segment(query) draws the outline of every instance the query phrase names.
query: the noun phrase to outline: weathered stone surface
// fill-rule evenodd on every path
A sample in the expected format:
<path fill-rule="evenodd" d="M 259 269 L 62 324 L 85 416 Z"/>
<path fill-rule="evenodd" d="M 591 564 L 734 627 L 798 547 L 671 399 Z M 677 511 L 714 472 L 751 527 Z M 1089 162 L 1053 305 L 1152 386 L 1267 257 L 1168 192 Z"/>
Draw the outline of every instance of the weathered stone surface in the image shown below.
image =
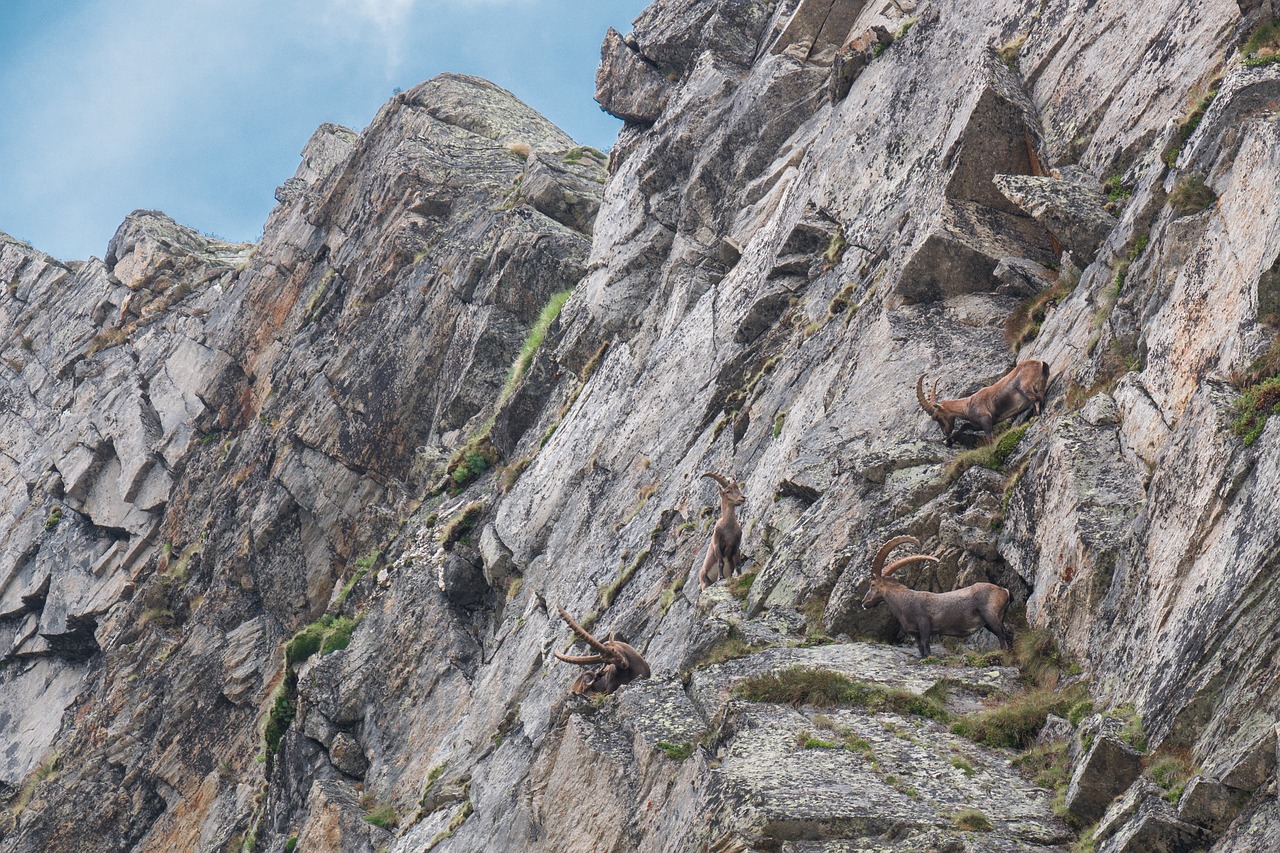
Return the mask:
<path fill-rule="evenodd" d="M 1003 283 L 995 289 L 997 293 L 1027 298 L 1046 289 L 1053 283 L 1045 267 L 1022 258 L 1007 257 L 1001 258 L 992 274 Z"/>
<path fill-rule="evenodd" d="M 1274 421 L 1248 449 L 1229 430 L 1239 389 L 1227 382 L 1270 348 L 1275 332 L 1261 321 L 1280 247 L 1280 145 L 1265 78 L 1231 63 L 1241 12 L 1229 1 L 1071 4 L 955 1 L 867 6 L 850 25 L 808 27 L 814 44 L 880 26 L 903 35 L 870 60 L 833 105 L 821 54 L 769 50 L 801 8 L 795 0 L 660 0 L 642 15 L 620 58 L 659 71 L 664 102 L 654 122 L 623 127 L 587 248 L 599 160 L 495 85 L 448 74 L 388 102 L 350 150 L 340 129 L 317 134 L 256 247 L 221 245 L 149 212 L 129 217 L 106 261 L 62 264 L 17 241 L 0 237 L 0 652 L 11 659 L 0 678 L 24 734 L 9 772 L 38 783 L 22 816 L 3 818 L 0 850 L 201 850 L 240 847 L 247 832 L 276 853 L 296 834 L 300 849 L 489 850 L 1064 850 L 1070 840 L 1047 804 L 994 754 L 911 717 L 740 704 L 723 698 L 747 672 L 808 661 L 909 691 L 950 680 L 954 712 L 991 702 L 981 671 L 918 665 L 910 649 L 850 643 L 795 649 L 809 631 L 894 638 L 891 616 L 859 606 L 871 555 L 888 536 L 911 532 L 942 562 L 903 573 L 917 589 L 999 581 L 1081 666 L 1099 707 L 1133 703 L 1152 742 L 1190 751 L 1206 770 L 1262 785 L 1216 844 L 1225 851 L 1276 849 L 1279 822 L 1261 745 L 1280 695 L 1274 672 L 1280 542 L 1280 429 Z M 999 472 L 976 466 L 950 483 L 942 470 L 953 458 L 911 393 L 921 372 L 959 396 L 1000 377 L 1015 358 L 1004 335 L 1008 316 L 1047 282 L 1030 266 L 1060 263 L 1047 231 L 997 191 L 993 174 L 1047 175 L 1090 186 L 1117 175 L 1132 189 L 1093 262 L 1060 260 L 1062 294 L 1016 357 L 1046 358 L 1054 370 L 1048 405 Z M 570 642 L 556 604 L 641 647 L 656 672 L 596 706 L 565 697 L 577 669 L 550 656 Z M 745 482 L 744 547 L 758 573 L 745 601 L 692 581 L 716 511 L 706 469 L 724 470 Z M 1221 195 L 1212 212 L 1177 218 L 1166 204 L 1179 119 L 1217 66 L 1229 82 L 1181 154 Z M 461 608 L 441 592 L 441 525 L 477 499 L 489 508 L 480 538 L 485 597 Z M 359 621 L 346 648 L 283 667 L 282 645 L 327 610 Z M 509 398 L 497 398 L 533 317 L 585 274 Z M 376 829 L 330 750 L 350 737 L 366 760 L 361 794 L 401 816 L 395 837 Z M 881 760 L 879 773 L 860 750 L 802 749 L 797 734 L 856 730 Z M 490 425 L 498 457 L 444 479 L 444 466 Z M 1122 831 L 1179 827 L 1141 798 Z M 996 828 L 982 835 L 953 828 L 958 806 L 984 809 Z M 262 730 L 296 712 L 269 759 Z M 712 648 L 748 656 L 706 667 Z M 57 775 L 31 775 L 57 751 Z"/>
<path fill-rule="evenodd" d="M 1157 796 L 1146 796 L 1125 824 L 1098 845 L 1099 853 L 1185 853 L 1189 853 L 1205 842 L 1206 836 L 1204 832 L 1195 827 L 1178 820 L 1169 804 Z"/>
<path fill-rule="evenodd" d="M 650 124 L 657 120 L 665 105 L 670 83 L 653 63 L 647 60 L 616 31 L 611 28 L 606 36 L 601 53 L 601 64 L 597 73 L 596 100 L 604 110 L 625 121 Z"/>
<path fill-rule="evenodd" d="M 1065 804 L 1070 811 L 1087 823 L 1100 819 L 1112 800 L 1127 789 L 1141 771 L 1141 755 L 1121 739 L 1104 730 L 1096 738 L 1077 763 L 1067 790 Z"/>
<path fill-rule="evenodd" d="M 1086 186 L 1068 181 L 1028 175 L 997 175 L 992 179 L 1000 192 L 1042 224 L 1075 257 L 1086 263 L 1091 261 L 1101 244 L 1116 224 L 1116 220 L 1104 208 L 1106 201 L 1101 194 Z"/>
<path fill-rule="evenodd" d="M 1243 792 L 1233 790 L 1215 780 L 1197 775 L 1188 782 L 1177 804 L 1177 816 L 1179 820 L 1202 828 L 1216 835 L 1224 831 L 1239 812 L 1246 798 Z"/>

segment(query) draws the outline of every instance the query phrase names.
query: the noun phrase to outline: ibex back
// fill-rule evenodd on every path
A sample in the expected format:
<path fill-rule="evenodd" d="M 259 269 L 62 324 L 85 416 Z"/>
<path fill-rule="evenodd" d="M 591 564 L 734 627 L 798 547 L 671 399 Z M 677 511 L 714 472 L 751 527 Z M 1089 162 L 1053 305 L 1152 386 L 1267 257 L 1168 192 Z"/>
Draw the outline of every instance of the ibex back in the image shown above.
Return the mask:
<path fill-rule="evenodd" d="M 927 555 L 913 555 L 899 559 L 882 569 L 885 559 L 892 550 L 903 543 L 919 547 L 919 541 L 910 536 L 900 536 L 889 540 L 881 547 L 874 560 L 871 570 L 870 587 L 863 601 L 863 608 L 870 609 L 885 601 L 898 620 L 903 631 L 915 636 L 921 657 L 928 657 L 931 652 L 930 640 L 933 635 L 967 637 L 985 627 L 995 635 L 1004 649 L 1011 648 L 1010 634 L 1002 621 L 1011 599 L 1007 589 L 990 583 L 977 583 L 961 589 L 939 594 L 910 589 L 886 576 L 902 566 L 921 561 L 939 562 L 937 558 Z"/>
<path fill-rule="evenodd" d="M 957 420 L 966 421 L 982 431 L 988 441 L 993 438 L 995 426 L 1001 421 L 1015 417 L 1031 406 L 1037 415 L 1041 412 L 1046 396 L 1050 366 L 1044 361 L 1028 360 L 1019 363 L 1001 379 L 965 398 L 936 400 L 937 384 L 936 379 L 927 400 L 923 389 L 925 374 L 918 377 L 916 391 L 920 407 L 941 426 L 946 446 L 951 446 L 955 434 L 959 431 Z"/>

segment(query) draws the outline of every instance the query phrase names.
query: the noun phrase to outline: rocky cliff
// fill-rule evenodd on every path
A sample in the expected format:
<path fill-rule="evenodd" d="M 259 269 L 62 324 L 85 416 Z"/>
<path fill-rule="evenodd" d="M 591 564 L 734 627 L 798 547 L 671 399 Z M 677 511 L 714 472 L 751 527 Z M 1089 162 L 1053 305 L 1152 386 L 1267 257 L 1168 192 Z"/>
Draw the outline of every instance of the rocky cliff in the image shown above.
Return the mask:
<path fill-rule="evenodd" d="M 603 47 L 596 98 L 627 123 L 608 157 L 575 142 L 499 87 L 448 74 L 396 96 L 361 134 L 326 124 L 310 139 L 257 244 L 227 245 L 145 210 L 127 218 L 100 261 L 62 263 L 8 237 L 0 243 L 0 421 L 0 721 L 1 850 L 717 850 L 858 851 L 975 850 L 1265 850 L 1280 844 L 1276 794 L 1280 427 L 1265 415 L 1280 402 L 1280 42 L 1270 1 L 1185 3 L 794 0 L 660 0 Z M 942 563 L 903 570 L 909 585 L 938 590 L 990 579 L 1014 592 L 1019 653 L 998 656 L 987 633 L 922 663 L 886 610 L 860 607 L 875 547 L 897 533 L 914 534 Z M 986 446 L 973 434 L 948 449 L 912 391 L 922 373 L 948 398 L 971 393 L 1027 357 L 1051 364 L 1048 407 Z M 575 668 L 551 657 L 571 640 L 556 605 L 642 649 L 654 674 L 597 703 L 568 696 Z M 697 571 L 719 503 L 707 469 L 740 479 L 749 578 L 698 590 Z M 1041 747 L 1034 730 L 1004 741 L 979 726 L 1037 702 Z"/>

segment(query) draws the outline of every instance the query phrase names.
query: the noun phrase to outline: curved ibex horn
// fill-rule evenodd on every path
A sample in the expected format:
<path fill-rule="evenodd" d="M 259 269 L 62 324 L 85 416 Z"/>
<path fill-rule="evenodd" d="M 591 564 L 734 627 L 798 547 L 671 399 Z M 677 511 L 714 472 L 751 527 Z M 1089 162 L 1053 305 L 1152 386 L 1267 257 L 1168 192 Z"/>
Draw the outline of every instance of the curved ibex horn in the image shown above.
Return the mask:
<path fill-rule="evenodd" d="M 936 401 L 937 389 L 939 381 L 940 380 L 936 379 L 931 388 L 929 403 L 936 410 L 938 409 L 938 405 Z"/>
<path fill-rule="evenodd" d="M 916 392 L 919 404 L 926 413 L 932 415 L 934 410 L 932 405 L 925 397 L 923 388 L 923 384 L 926 374 L 921 374 L 916 383 Z"/>
<path fill-rule="evenodd" d="M 611 661 L 617 656 L 606 646 L 594 637 L 577 623 L 561 606 L 557 604 L 557 609 L 560 615 L 577 635 L 592 648 Z"/>
<path fill-rule="evenodd" d="M 727 478 L 715 472 L 707 471 L 700 476 L 714 479 L 723 488 L 729 488 L 731 481 Z"/>
<path fill-rule="evenodd" d="M 936 563 L 940 562 L 939 558 L 928 555 L 913 555 L 896 560 L 885 568 L 882 573 L 882 577 L 887 577 L 899 568 L 906 565 L 916 562 L 929 561 Z"/>
<path fill-rule="evenodd" d="M 881 569 L 889 553 L 901 544 L 909 543 L 917 547 L 921 546 L 919 540 L 912 536 L 908 535 L 902 535 L 891 539 L 882 545 L 874 558 L 871 570 L 872 575 L 878 577 L 882 576 Z"/>
<path fill-rule="evenodd" d="M 591 664 L 605 662 L 606 658 L 602 655 L 573 656 L 565 655 L 553 651 L 553 656 L 562 661 L 577 664 Z"/>

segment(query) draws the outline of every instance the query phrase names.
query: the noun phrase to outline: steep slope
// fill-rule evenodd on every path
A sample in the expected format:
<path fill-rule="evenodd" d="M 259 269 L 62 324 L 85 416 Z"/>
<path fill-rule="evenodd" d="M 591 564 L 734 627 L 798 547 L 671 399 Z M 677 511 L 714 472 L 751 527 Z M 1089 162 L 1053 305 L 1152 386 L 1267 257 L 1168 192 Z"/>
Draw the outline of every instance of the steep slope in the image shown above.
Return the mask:
<path fill-rule="evenodd" d="M 870 554 L 891 534 L 913 533 L 942 565 L 903 573 L 918 588 L 998 581 L 1079 665 L 1098 709 L 1133 705 L 1150 749 L 1192 765 L 1197 779 L 1169 804 L 1103 715 L 1075 732 L 1067 805 L 1107 850 L 1258 850 L 1276 846 L 1276 572 L 1280 551 L 1280 426 L 1232 430 L 1242 389 L 1271 406 L 1280 293 L 1280 69 L 1264 37 L 1245 42 L 1275 12 L 1269 3 L 991 2 L 661 0 L 604 45 L 597 99 L 627 123 L 606 164 L 493 85 L 448 75 L 396 97 L 362 134 L 321 127 L 256 246 L 225 246 L 148 212 L 129 217 L 102 262 L 65 266 L 11 240 L 0 246 L 6 373 L 3 533 L 0 708 L 15 723 L 2 778 L 15 792 L 0 849 L 239 849 L 446 850 L 1063 850 L 1074 834 L 1002 753 L 958 739 L 932 718 L 965 713 L 1019 689 L 1012 668 L 916 663 L 913 651 L 864 641 L 899 639 L 888 612 L 860 608 Z M 970 393 L 1028 357 L 1048 360 L 1053 374 L 1048 410 L 983 457 L 948 449 L 911 392 L 926 372 L 946 397 Z M 565 696 L 572 669 L 550 656 L 569 639 L 556 604 L 643 649 L 655 673 L 597 706 Z M 741 480 L 750 590 L 698 589 L 696 570 L 716 509 L 707 469 Z M 752 693 L 754 684 L 798 666 L 845 675 L 875 688 L 826 712 Z M 541 311 L 549 325 L 531 361 L 517 353 Z M 977 808 L 990 831 L 960 816 Z"/>

